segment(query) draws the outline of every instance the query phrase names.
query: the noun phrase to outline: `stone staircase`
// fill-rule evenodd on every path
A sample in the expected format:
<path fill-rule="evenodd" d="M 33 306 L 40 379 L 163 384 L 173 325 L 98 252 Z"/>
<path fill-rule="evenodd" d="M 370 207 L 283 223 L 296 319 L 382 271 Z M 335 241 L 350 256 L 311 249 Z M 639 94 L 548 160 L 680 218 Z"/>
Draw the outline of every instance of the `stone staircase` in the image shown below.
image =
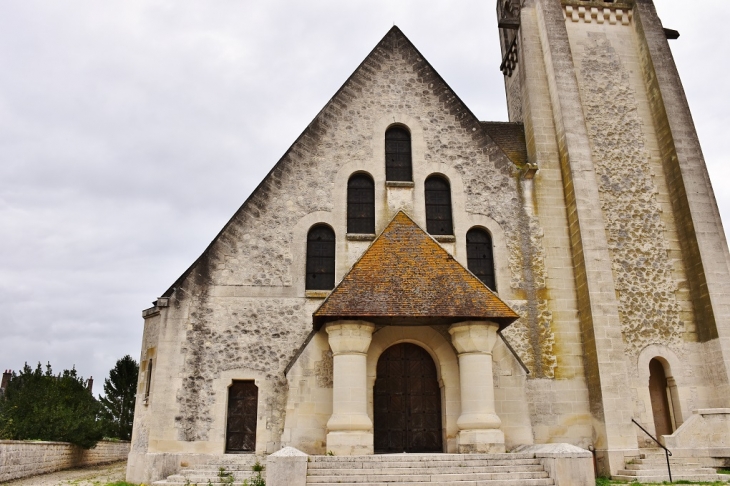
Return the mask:
<path fill-rule="evenodd" d="M 237 463 L 233 461 L 226 461 L 226 463 L 218 464 L 214 464 L 198 465 L 190 467 L 183 467 L 179 473 L 169 476 L 164 480 L 153 482 L 152 485 L 159 486 L 165 485 L 170 486 L 207 486 L 209 485 L 242 486 L 245 479 L 250 485 L 252 478 L 257 475 L 252 470 L 251 465 L 248 460 L 241 463 Z M 261 474 L 265 478 L 265 472 Z"/>
<path fill-rule="evenodd" d="M 413 486 L 429 484 L 464 486 L 545 486 L 555 484 L 533 453 L 513 453 L 511 454 L 398 454 L 359 456 L 310 456 L 307 471 L 307 484 L 319 486 L 372 486 L 409 485 Z"/>
<path fill-rule="evenodd" d="M 643 483 L 658 483 L 669 480 L 665 453 L 661 448 L 642 450 L 641 458 L 628 461 L 624 469 L 619 471 L 612 479 Z M 700 482 L 727 481 L 729 476 L 718 474 L 714 468 L 702 467 L 698 462 L 693 462 L 692 458 L 679 458 L 669 456 L 673 482 L 679 480 Z"/>

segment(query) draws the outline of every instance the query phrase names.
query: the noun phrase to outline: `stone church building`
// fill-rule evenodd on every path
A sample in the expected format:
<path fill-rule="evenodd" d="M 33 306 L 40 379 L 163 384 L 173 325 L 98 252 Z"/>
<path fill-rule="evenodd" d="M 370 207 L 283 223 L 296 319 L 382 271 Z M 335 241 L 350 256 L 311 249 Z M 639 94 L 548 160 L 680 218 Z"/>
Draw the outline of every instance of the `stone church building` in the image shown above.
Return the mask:
<path fill-rule="evenodd" d="M 678 454 L 699 457 L 707 464 L 730 456 L 730 256 L 699 142 L 668 42 L 677 32 L 663 28 L 651 0 L 499 0 L 497 10 L 509 122 L 481 122 L 404 34 L 394 26 L 349 77 L 200 256 L 144 314 L 144 337 L 128 479 L 137 482 L 161 479 L 190 462 L 213 462 L 247 452 L 263 458 L 288 446 L 310 455 L 352 456 L 391 453 L 501 453 L 536 444 L 567 443 L 592 452 L 599 473 L 615 475 L 653 443 L 632 419 Z"/>

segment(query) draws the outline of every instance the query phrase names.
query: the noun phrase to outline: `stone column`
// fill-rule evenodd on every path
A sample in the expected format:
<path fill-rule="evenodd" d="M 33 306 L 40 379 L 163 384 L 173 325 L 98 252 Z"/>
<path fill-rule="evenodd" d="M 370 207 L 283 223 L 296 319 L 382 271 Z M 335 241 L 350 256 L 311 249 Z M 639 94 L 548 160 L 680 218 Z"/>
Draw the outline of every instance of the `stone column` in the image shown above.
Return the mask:
<path fill-rule="evenodd" d="M 375 325 L 365 321 L 348 321 L 342 320 L 327 324 L 326 329 L 333 354 L 333 413 L 327 424 L 326 450 L 337 455 L 361 455 L 374 453 L 373 432 L 373 424 L 367 413 L 367 383 L 366 354 L 370 344 Z"/>
<path fill-rule="evenodd" d="M 468 321 L 452 325 L 449 330 L 454 345 L 458 353 L 461 397 L 461 414 L 456 424 L 459 430 L 458 441 L 458 453 L 494 453 L 505 452 L 504 433 L 500 430 L 501 422 L 495 411 L 494 388 L 492 370 L 492 351 L 497 339 L 498 324 L 486 321 Z"/>

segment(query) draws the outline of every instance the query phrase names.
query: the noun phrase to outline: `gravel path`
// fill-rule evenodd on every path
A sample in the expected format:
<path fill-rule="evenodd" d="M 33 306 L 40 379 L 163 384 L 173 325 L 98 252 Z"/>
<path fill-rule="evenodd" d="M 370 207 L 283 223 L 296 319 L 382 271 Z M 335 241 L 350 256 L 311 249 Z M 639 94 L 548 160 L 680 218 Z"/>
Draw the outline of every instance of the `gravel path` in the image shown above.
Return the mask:
<path fill-rule="evenodd" d="M 78 486 L 104 486 L 108 483 L 125 480 L 126 461 L 111 464 L 66 470 L 2 483 L 5 486 L 65 486 L 69 485 Z"/>

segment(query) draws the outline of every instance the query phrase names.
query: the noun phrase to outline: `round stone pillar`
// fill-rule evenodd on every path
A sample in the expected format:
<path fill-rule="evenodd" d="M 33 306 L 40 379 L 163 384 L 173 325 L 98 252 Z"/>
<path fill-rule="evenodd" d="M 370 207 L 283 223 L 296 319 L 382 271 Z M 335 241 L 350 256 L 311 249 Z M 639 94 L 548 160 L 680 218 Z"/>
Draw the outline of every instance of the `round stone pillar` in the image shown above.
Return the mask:
<path fill-rule="evenodd" d="M 501 421 L 495 412 L 493 375 L 492 374 L 492 351 L 497 339 L 498 324 L 486 321 L 469 321 L 452 325 L 448 330 L 452 337 L 452 342 L 458 353 L 461 397 L 461 414 L 457 422 L 458 431 L 458 453 L 492 453 L 505 452 L 504 435 L 500 429 Z"/>
<path fill-rule="evenodd" d="M 333 353 L 333 413 L 327 424 L 326 450 L 337 455 L 356 455 L 373 454 L 373 424 L 367 413 L 367 378 L 366 361 L 367 353 L 375 326 L 365 321 L 348 321 L 340 320 L 325 325 L 329 343 Z"/>

